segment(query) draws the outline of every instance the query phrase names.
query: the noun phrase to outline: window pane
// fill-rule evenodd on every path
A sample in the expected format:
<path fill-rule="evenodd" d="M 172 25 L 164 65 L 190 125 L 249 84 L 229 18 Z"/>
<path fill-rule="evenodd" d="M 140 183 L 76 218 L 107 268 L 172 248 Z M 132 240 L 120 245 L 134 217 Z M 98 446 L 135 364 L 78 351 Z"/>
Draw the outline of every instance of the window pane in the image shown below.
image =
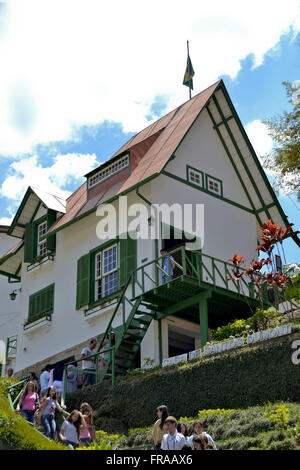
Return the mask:
<path fill-rule="evenodd" d="M 103 252 L 103 273 L 105 274 L 114 270 L 117 269 L 117 247 L 115 246 Z"/>
<path fill-rule="evenodd" d="M 105 296 L 117 291 L 118 287 L 118 274 L 117 272 L 113 272 L 113 273 L 107 275 L 104 279 L 104 294 Z"/>

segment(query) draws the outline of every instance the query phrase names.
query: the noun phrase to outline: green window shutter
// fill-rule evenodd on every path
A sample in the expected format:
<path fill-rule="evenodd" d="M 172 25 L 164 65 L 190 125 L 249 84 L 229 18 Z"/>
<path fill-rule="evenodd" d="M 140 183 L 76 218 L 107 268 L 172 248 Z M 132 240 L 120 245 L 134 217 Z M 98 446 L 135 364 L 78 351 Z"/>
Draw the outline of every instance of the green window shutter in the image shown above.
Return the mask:
<path fill-rule="evenodd" d="M 35 237 L 36 229 L 35 231 L 35 226 L 32 222 L 32 224 L 27 224 L 25 228 L 24 247 L 24 262 L 28 262 L 30 263 L 33 259 L 35 255 Z"/>
<path fill-rule="evenodd" d="M 51 209 L 48 209 L 47 214 L 47 231 L 51 227 L 56 220 L 56 211 Z M 49 251 L 54 252 L 55 252 L 56 244 L 56 234 L 55 234 L 50 237 L 46 239 L 46 246 Z"/>
<path fill-rule="evenodd" d="M 136 239 L 132 239 L 128 233 L 127 244 L 127 280 L 131 272 L 135 270 L 137 266 L 137 241 Z"/>
<path fill-rule="evenodd" d="M 53 313 L 54 301 L 54 284 L 49 286 L 36 293 L 31 295 L 29 299 L 29 318 L 44 314 L 46 313 L 51 314 Z"/>
<path fill-rule="evenodd" d="M 83 256 L 78 260 L 77 265 L 77 281 L 76 304 L 76 308 L 78 309 L 83 306 L 89 304 L 90 292 L 90 255 L 88 254 Z"/>
<path fill-rule="evenodd" d="M 120 286 L 123 286 L 125 284 L 126 280 L 126 254 L 127 240 L 125 239 L 120 239 L 119 242 L 119 253 L 120 253 L 119 257 L 120 261 L 119 278 L 119 282 Z"/>
<path fill-rule="evenodd" d="M 123 286 L 127 281 L 131 272 L 135 270 L 137 266 L 137 240 L 133 239 L 128 235 L 126 239 L 119 239 L 120 261 L 120 286 Z"/>

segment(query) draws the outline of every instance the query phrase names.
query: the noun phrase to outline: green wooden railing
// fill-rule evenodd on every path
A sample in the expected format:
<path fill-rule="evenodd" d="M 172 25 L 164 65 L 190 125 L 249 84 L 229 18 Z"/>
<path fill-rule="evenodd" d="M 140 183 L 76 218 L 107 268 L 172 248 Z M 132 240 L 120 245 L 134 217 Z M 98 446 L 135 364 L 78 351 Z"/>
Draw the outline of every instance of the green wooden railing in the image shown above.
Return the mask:
<path fill-rule="evenodd" d="M 13 384 L 8 387 L 7 388 L 7 395 L 9 403 L 12 409 L 15 410 L 17 404 L 24 390 L 24 388 L 28 382 L 30 378 L 29 376 L 22 379 L 18 382 Z M 16 396 L 14 396 L 14 392 L 15 388 L 19 390 Z"/>
<path fill-rule="evenodd" d="M 184 246 L 169 252 L 167 255 L 160 256 L 136 269 L 132 274 L 132 299 L 136 298 L 140 295 L 157 288 L 167 282 L 179 278 L 183 276 L 189 278 L 196 279 L 199 283 L 208 284 L 228 290 L 253 298 L 257 289 L 253 284 L 251 280 L 248 282 L 242 276 L 239 281 L 231 280 L 232 274 L 232 269 L 236 269 L 235 265 L 231 263 L 200 252 L 186 250 Z M 167 256 L 168 270 L 163 269 L 164 260 Z M 175 263 L 174 276 L 171 275 L 171 263 Z M 239 272 L 245 271 L 245 268 L 238 268 Z"/>
<path fill-rule="evenodd" d="M 111 373 L 106 372 L 106 376 L 111 376 L 112 387 L 114 387 L 115 381 L 115 346 L 114 346 L 98 351 L 94 354 L 90 355 L 87 357 L 78 359 L 65 364 L 64 366 L 63 379 L 62 391 L 61 400 L 61 406 L 64 406 L 67 393 L 67 378 L 68 366 L 73 365 L 76 367 L 76 371 L 82 373 L 87 373 L 95 376 L 95 384 L 99 383 L 99 379 L 100 377 L 101 371 L 99 371 L 99 360 L 103 354 L 110 354 Z M 89 360 L 94 358 L 95 362 L 95 371 L 86 371 L 78 366 L 79 363 L 85 360 Z"/>

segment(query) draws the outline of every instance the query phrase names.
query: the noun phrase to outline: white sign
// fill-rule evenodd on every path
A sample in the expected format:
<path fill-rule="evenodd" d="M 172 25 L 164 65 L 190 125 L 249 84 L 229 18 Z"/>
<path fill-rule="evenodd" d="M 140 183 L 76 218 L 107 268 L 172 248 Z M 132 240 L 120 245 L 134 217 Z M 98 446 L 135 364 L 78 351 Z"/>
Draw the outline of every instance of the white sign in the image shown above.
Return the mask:
<path fill-rule="evenodd" d="M 162 366 L 164 367 L 176 364 L 183 362 L 186 362 L 188 358 L 187 357 L 187 353 L 180 355 L 169 358 L 163 359 L 163 361 Z"/>
<path fill-rule="evenodd" d="M 249 335 L 247 337 L 247 343 L 250 344 L 267 340 L 281 336 L 286 335 L 291 333 L 291 326 L 292 325 L 288 324 L 287 325 L 283 325 L 276 328 L 271 329 L 254 333 L 255 334 Z"/>
<path fill-rule="evenodd" d="M 240 347 L 244 345 L 244 337 L 238 337 L 240 338 L 231 339 L 231 340 L 218 343 L 208 346 L 207 345 L 204 349 L 204 356 L 207 356 L 213 354 L 219 353 L 235 348 Z"/>
<path fill-rule="evenodd" d="M 200 358 L 202 355 L 202 351 L 203 350 L 199 349 L 197 350 L 196 350 L 189 352 L 189 357 L 188 355 L 189 360 L 194 360 Z"/>

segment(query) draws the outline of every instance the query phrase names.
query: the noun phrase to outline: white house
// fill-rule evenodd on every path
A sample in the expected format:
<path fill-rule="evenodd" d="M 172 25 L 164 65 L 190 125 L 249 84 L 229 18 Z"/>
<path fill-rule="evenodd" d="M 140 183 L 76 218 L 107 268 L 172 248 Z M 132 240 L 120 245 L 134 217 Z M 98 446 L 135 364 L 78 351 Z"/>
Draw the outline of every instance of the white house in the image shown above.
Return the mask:
<path fill-rule="evenodd" d="M 0 356 L 2 356 L 0 363 L 6 363 L 7 368 L 10 367 L 15 368 L 15 363 L 17 340 L 16 333 L 19 327 L 21 310 L 20 309 L 20 299 L 19 290 L 21 286 L 18 277 L 11 276 L 7 276 L 5 272 L 1 272 L 1 267 L 0 269 L 0 295 L 1 300 L 0 315 Z M 0 225 L 0 256 L 3 257 L 8 252 L 14 252 L 13 248 L 19 240 L 7 234 L 9 227 L 7 226 Z M 5 368 L 1 367 L 3 375 L 5 371 Z M 11 296 L 15 300 L 11 301 Z M 20 268 L 20 262 L 18 268 Z"/>
<path fill-rule="evenodd" d="M 245 283 L 242 289 L 227 278 L 230 271 L 229 259 L 237 252 L 250 261 L 257 256 L 257 226 L 269 220 L 288 228 L 289 223 L 271 187 L 245 132 L 222 81 L 214 84 L 134 136 L 106 162 L 86 175 L 86 182 L 65 201 L 36 188 L 29 188 L 8 231 L 9 235 L 20 239 L 13 250 L 0 259 L 1 274 L 20 280 L 21 291 L 18 295 L 20 310 L 18 328 L 11 333 L 19 335 L 15 368 L 20 376 L 32 369 L 39 370 L 43 364 L 80 357 L 80 349 L 91 337 L 98 337 L 100 344 L 104 335 L 112 330 L 116 332 L 116 362 L 120 373 L 144 363 L 145 358 L 151 358 L 157 363 L 168 357 L 193 350 L 207 342 L 209 328 L 228 321 L 237 315 L 248 314 L 250 306 L 255 304 L 252 284 Z M 184 213 L 185 205 L 204 204 L 204 220 L 200 218 L 202 247 L 193 252 L 189 248 L 188 234 L 179 234 L 178 218 L 159 220 L 157 207 L 149 211 L 156 204 L 178 204 Z M 134 204 L 142 204 L 148 227 L 157 230 L 157 239 L 139 238 L 142 226 L 134 226 Z M 116 234 L 105 239 L 104 234 L 107 230 L 103 220 L 113 225 L 113 207 L 116 213 Z M 176 266 L 171 276 L 170 257 L 157 259 L 162 246 L 171 252 Z M 129 227 L 124 226 L 125 203 L 129 209 Z M 300 245 L 296 234 L 291 231 L 290 235 Z M 1 314 L 6 312 L 5 304 L 0 306 Z M 99 213 L 99 207 L 109 212 Z"/>

